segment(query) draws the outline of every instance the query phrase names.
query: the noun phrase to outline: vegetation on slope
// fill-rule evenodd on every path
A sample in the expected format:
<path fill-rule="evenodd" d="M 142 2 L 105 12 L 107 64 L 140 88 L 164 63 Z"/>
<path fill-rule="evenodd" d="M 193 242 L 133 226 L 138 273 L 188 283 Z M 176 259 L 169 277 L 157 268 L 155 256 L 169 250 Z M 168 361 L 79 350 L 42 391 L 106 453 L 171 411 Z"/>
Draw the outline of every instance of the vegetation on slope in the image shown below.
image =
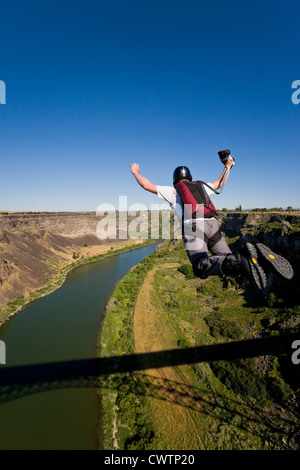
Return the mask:
<path fill-rule="evenodd" d="M 90 256 L 89 253 L 79 256 L 78 253 L 74 252 L 76 256 L 72 255 L 73 262 L 65 261 L 65 265 L 62 265 L 63 261 L 61 260 L 61 268 L 57 264 L 54 269 L 52 265 L 52 273 L 46 278 L 41 287 L 34 289 L 30 289 L 25 295 L 21 295 L 6 303 L 4 307 L 0 309 L 0 324 L 9 318 L 9 316 L 20 310 L 26 305 L 39 298 L 48 295 L 61 286 L 65 280 L 68 273 L 79 266 L 92 263 L 111 256 L 120 254 L 124 252 L 133 250 L 143 245 L 147 245 L 154 242 L 150 240 L 145 240 L 140 244 L 138 246 L 134 239 L 132 242 L 125 242 L 115 243 L 114 247 L 108 248 L 100 254 Z"/>
<path fill-rule="evenodd" d="M 159 375 L 140 373 L 116 374 L 104 380 L 101 387 L 103 411 L 103 446 L 107 449 L 177 449 L 185 437 L 185 448 L 196 449 L 298 449 L 297 433 L 299 428 L 297 397 L 300 385 L 297 367 L 291 363 L 291 351 L 282 351 L 277 357 L 268 355 L 259 357 L 205 362 L 173 369 L 174 374 Z M 130 272 L 117 286 L 108 304 L 104 324 L 99 340 L 99 348 L 101 356 L 111 356 L 134 353 L 136 345 L 134 335 L 134 318 L 137 296 L 145 281 L 150 282 L 151 314 L 156 316 L 158 331 L 144 331 L 145 336 L 161 337 L 162 351 L 170 344 L 176 349 L 246 340 L 251 345 L 251 339 L 290 332 L 299 332 L 300 312 L 298 295 L 292 282 L 264 298 L 248 288 L 239 285 L 231 278 L 226 285 L 220 277 L 212 277 L 204 281 L 193 276 L 182 244 L 171 250 L 166 242 L 164 248 L 147 258 Z"/>

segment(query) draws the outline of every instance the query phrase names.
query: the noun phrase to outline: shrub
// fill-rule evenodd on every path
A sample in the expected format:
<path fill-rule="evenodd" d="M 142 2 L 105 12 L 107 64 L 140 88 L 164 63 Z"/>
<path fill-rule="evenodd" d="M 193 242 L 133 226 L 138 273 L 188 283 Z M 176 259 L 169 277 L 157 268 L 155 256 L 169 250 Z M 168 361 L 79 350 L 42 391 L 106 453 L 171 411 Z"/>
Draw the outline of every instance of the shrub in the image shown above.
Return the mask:
<path fill-rule="evenodd" d="M 256 229 L 256 234 L 263 233 L 267 233 L 274 236 L 279 235 L 281 235 L 282 229 L 282 227 L 281 222 L 277 221 L 272 221 L 274 222 L 269 222 L 262 224 L 259 225 Z"/>
<path fill-rule="evenodd" d="M 270 380 L 270 391 L 272 395 L 277 401 L 281 403 L 286 401 L 293 396 L 293 392 L 291 388 L 281 377 L 277 376 L 278 377 L 272 377 Z"/>
<path fill-rule="evenodd" d="M 180 338 L 177 342 L 178 347 L 183 349 L 191 347 L 190 346 L 190 344 L 186 338 Z"/>
<path fill-rule="evenodd" d="M 197 290 L 196 288 L 198 294 L 203 295 L 209 295 L 211 294 L 211 290 L 210 289 L 206 284 L 203 284 L 199 286 L 198 285 Z"/>
<path fill-rule="evenodd" d="M 271 292 L 266 298 L 266 302 L 268 307 L 273 308 L 271 307 L 275 307 L 282 303 L 283 303 L 283 299 L 277 298 L 278 297 L 274 294 L 276 293 Z"/>
<path fill-rule="evenodd" d="M 210 363 L 211 369 L 216 376 L 227 388 L 232 390 L 236 394 L 247 397 L 253 397 L 261 403 L 265 403 L 268 399 L 267 384 L 263 377 L 257 372 L 255 360 L 253 357 L 249 359 L 238 359 L 231 361 L 217 361 Z"/>
<path fill-rule="evenodd" d="M 278 370 L 279 364 L 278 358 L 274 357 L 272 364 L 272 368 L 268 375 L 268 379 L 270 391 L 271 395 L 279 402 L 284 402 L 288 400 L 293 395 L 293 391 L 289 385 L 282 379 Z"/>
<path fill-rule="evenodd" d="M 165 306 L 170 309 L 177 309 L 179 308 L 179 304 L 177 300 L 174 299 L 166 302 L 165 301 Z"/>
<path fill-rule="evenodd" d="M 215 337 L 221 336 L 233 339 L 240 339 L 243 334 L 243 330 L 235 323 L 227 319 L 224 319 L 223 316 L 216 312 L 214 312 L 206 317 L 204 319 L 210 330 L 210 334 Z"/>
<path fill-rule="evenodd" d="M 178 269 L 179 272 L 185 275 L 187 279 L 192 279 L 196 277 L 193 272 L 193 269 L 191 264 L 182 264 Z"/>
<path fill-rule="evenodd" d="M 125 439 L 124 446 L 124 450 L 145 450 L 151 443 L 154 437 L 154 433 L 148 412 L 145 398 L 146 390 L 144 383 L 136 376 L 128 375 L 119 379 L 120 381 L 117 387 L 117 395 L 116 404 L 118 408 L 117 414 L 123 425 L 130 430 L 130 435 Z"/>

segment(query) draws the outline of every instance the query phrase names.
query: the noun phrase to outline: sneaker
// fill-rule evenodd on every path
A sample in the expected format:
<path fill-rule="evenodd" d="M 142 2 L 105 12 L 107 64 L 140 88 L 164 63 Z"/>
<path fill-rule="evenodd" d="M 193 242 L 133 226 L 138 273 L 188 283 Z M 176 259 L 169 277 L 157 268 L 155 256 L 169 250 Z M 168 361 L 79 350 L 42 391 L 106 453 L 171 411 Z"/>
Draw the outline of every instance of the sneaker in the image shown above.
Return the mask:
<path fill-rule="evenodd" d="M 241 275 L 242 274 L 241 263 L 240 259 L 236 257 L 236 256 L 232 254 L 228 254 L 222 263 L 221 268 L 221 272 L 226 276 L 233 277 L 237 277 Z"/>
<path fill-rule="evenodd" d="M 242 269 L 244 274 L 255 288 L 263 292 L 266 288 L 267 284 L 266 276 L 262 268 L 259 264 L 257 258 L 257 253 L 255 247 L 251 243 L 247 242 L 244 246 L 239 249 L 239 255 Z"/>
<path fill-rule="evenodd" d="M 290 280 L 294 274 L 293 269 L 290 263 L 283 257 L 275 253 L 267 246 L 261 243 L 257 243 L 256 246 L 259 256 L 259 260 L 262 265 L 266 268 L 268 268 L 272 271 L 279 274 L 284 278 Z"/>

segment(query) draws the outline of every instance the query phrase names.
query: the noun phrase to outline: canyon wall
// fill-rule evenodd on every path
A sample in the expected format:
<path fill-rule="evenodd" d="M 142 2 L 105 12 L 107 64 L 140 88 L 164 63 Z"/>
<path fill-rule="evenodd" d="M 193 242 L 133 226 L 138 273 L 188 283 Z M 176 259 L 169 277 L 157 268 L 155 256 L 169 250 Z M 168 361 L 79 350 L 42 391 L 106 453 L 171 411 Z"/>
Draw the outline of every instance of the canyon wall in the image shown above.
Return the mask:
<path fill-rule="evenodd" d="M 95 212 L 0 212 L 0 230 L 5 231 L 9 231 L 17 229 L 35 229 L 48 230 L 58 235 L 75 237 L 89 234 L 96 235 L 96 231 L 97 223 L 100 221 L 101 217 L 97 216 Z"/>
<path fill-rule="evenodd" d="M 274 250 L 288 257 L 295 264 L 299 265 L 300 261 L 300 213 L 283 213 L 251 212 L 245 213 L 220 213 L 218 216 L 224 234 L 232 237 L 239 236 L 241 241 L 246 242 L 260 242 L 269 246 Z"/>
<path fill-rule="evenodd" d="M 89 258 L 101 254 L 110 249 L 119 240 L 100 240 L 96 235 L 97 225 L 102 218 L 93 212 L 0 212 L 0 324 L 2 316 L 6 316 L 7 304 L 20 296 L 28 298 L 31 293 L 53 283 L 59 270 L 79 259 Z"/>
<path fill-rule="evenodd" d="M 291 224 L 300 224 L 300 213 L 288 213 L 290 212 L 282 213 L 254 212 L 218 212 L 218 219 L 222 225 L 222 229 L 227 232 L 232 231 L 236 233 L 241 232 L 242 229 L 252 229 L 258 227 L 263 224 L 274 222 L 281 222 L 286 221 Z"/>
<path fill-rule="evenodd" d="M 121 242 L 117 239 L 100 240 L 96 235 L 97 224 L 102 219 L 93 212 L 0 212 L 0 323 L 2 314 L 8 303 L 21 296 L 30 296 L 30 293 L 52 282 L 60 269 L 71 264 L 78 259 L 90 258 L 113 248 L 112 245 Z M 219 212 L 218 217 L 222 230 L 227 236 L 238 237 L 243 241 L 260 241 L 285 255 L 295 263 L 300 263 L 300 230 L 296 230 L 298 225 L 300 229 L 300 214 L 293 213 Z M 123 243 L 134 244 L 131 239 Z M 127 218 L 129 223 L 135 216 Z M 264 229 L 268 224 L 268 231 Z"/>

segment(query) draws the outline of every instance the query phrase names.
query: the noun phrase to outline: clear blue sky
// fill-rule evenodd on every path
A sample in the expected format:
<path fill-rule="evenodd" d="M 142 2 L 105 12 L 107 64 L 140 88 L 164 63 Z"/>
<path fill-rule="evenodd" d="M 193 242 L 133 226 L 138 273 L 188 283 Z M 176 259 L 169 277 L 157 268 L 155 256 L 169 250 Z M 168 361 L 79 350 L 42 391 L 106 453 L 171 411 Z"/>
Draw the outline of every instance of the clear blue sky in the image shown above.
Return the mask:
<path fill-rule="evenodd" d="M 0 105 L 0 210 L 95 210 L 100 203 L 113 203 L 117 209 L 118 195 L 127 195 L 129 204 L 140 202 L 148 205 L 159 202 L 157 198 L 139 187 L 130 172 L 130 163 L 139 162 L 142 174 L 155 184 L 172 185 L 172 174 L 175 167 L 182 164 L 189 166 L 195 179 L 214 181 L 223 170 L 216 151 L 229 147 L 237 163 L 222 194 L 214 199 L 217 208 L 291 206 L 300 208 L 300 106 L 292 103 L 292 81 L 300 79 L 300 5 L 299 0 L 247 1 L 231 0 L 32 0 L 1 0 L 0 5 L 0 77 L 6 84 L 6 105 Z"/>

